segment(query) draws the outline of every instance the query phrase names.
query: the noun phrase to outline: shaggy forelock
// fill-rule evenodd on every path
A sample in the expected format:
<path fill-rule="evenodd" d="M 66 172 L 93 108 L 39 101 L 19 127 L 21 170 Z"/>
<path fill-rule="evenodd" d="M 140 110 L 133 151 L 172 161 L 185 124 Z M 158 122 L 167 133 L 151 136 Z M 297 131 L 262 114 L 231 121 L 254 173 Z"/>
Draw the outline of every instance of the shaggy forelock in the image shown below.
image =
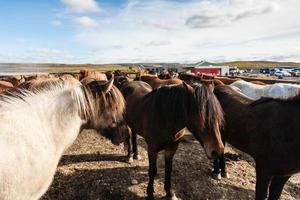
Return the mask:
<path fill-rule="evenodd" d="M 202 84 L 196 83 L 195 82 L 192 86 L 194 89 L 195 93 L 194 93 L 196 101 L 197 109 L 199 113 L 200 117 L 200 123 L 202 128 L 211 128 L 213 129 L 217 127 L 215 126 L 223 126 L 224 122 L 223 111 L 221 106 L 218 100 L 212 91 L 206 86 Z"/>

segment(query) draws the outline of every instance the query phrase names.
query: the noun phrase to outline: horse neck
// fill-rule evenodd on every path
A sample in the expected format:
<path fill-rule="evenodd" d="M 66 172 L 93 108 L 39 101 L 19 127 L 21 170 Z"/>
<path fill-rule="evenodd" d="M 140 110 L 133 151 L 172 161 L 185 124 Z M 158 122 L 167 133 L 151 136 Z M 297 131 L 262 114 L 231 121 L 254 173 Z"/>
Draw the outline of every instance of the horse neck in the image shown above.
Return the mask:
<path fill-rule="evenodd" d="M 54 142 L 55 140 L 57 146 L 64 150 L 65 150 L 70 146 L 71 146 L 77 137 L 79 133 L 82 126 L 86 121 L 83 116 L 81 112 L 82 108 L 82 102 L 79 102 L 77 99 L 75 100 L 71 91 L 63 95 L 59 98 L 57 100 L 57 106 L 53 108 L 53 115 L 56 115 L 55 127 L 58 131 L 57 132 L 53 132 Z"/>
<path fill-rule="evenodd" d="M 162 80 L 157 77 L 153 76 L 142 76 L 142 81 L 146 82 L 147 83 L 152 86 L 153 89 L 156 89 L 161 84 Z"/>
<path fill-rule="evenodd" d="M 251 138 L 254 133 L 254 126 L 251 125 L 252 114 L 251 109 L 249 105 L 252 101 L 248 99 L 230 94 L 222 95 L 215 93 L 222 107 L 225 114 L 225 126 L 221 132 L 222 138 L 227 142 L 239 149 L 249 154 L 249 146 Z"/>
<path fill-rule="evenodd" d="M 35 117 L 38 121 L 36 122 L 39 123 L 44 127 L 48 129 L 40 132 L 43 134 L 48 134 L 48 137 L 52 142 L 57 153 L 61 153 L 67 149 L 75 140 L 83 123 L 79 111 L 79 105 L 78 101 L 74 100 L 73 93 L 80 92 L 80 87 L 62 92 L 56 95 L 42 95 L 41 98 L 36 97 L 36 103 L 28 109 L 27 113 L 36 113 Z"/>

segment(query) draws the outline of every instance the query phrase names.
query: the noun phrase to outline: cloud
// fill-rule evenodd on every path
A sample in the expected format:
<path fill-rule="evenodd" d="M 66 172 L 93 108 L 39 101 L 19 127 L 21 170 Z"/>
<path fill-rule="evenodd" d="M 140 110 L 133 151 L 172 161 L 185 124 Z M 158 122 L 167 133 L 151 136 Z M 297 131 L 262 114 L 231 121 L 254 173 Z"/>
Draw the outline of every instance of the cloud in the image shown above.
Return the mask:
<path fill-rule="evenodd" d="M 66 5 L 67 9 L 67 11 L 74 13 L 80 13 L 95 12 L 99 12 L 101 10 L 99 6 L 95 0 L 61 0 L 62 3 Z"/>
<path fill-rule="evenodd" d="M 47 62 L 51 61 L 52 60 L 56 61 L 69 60 L 75 57 L 66 51 L 56 49 L 46 48 L 31 48 L 33 49 L 28 49 L 25 53 L 25 57 L 30 58 L 36 61 Z"/>
<path fill-rule="evenodd" d="M 10 52 L 5 52 L 5 53 L 0 51 L 0 62 L 4 63 L 11 62 L 26 63 L 30 62 L 37 63 L 70 63 L 74 62 L 74 56 L 67 51 L 65 50 L 54 49 L 48 48 L 32 48 L 19 52 L 14 51 Z"/>
<path fill-rule="evenodd" d="M 169 45 L 172 43 L 169 41 L 153 41 L 145 43 L 146 46 L 164 46 Z"/>
<path fill-rule="evenodd" d="M 212 4 L 202 3 L 201 8 L 197 12 L 202 14 L 196 14 L 191 16 L 185 21 L 185 25 L 191 28 L 201 28 L 220 27 L 229 25 L 237 21 L 240 21 L 244 19 L 266 14 L 270 13 L 274 11 L 280 7 L 276 3 L 265 0 L 247 0 L 243 1 L 235 0 L 231 0 L 227 1 L 219 1 L 219 3 Z"/>
<path fill-rule="evenodd" d="M 98 25 L 96 21 L 93 19 L 87 16 L 81 16 L 83 17 L 78 17 L 74 19 L 75 22 L 83 26 L 90 27 L 94 27 Z"/>
<path fill-rule="evenodd" d="M 61 26 L 62 24 L 63 23 L 59 20 L 55 20 L 51 21 L 51 24 L 55 26 Z"/>

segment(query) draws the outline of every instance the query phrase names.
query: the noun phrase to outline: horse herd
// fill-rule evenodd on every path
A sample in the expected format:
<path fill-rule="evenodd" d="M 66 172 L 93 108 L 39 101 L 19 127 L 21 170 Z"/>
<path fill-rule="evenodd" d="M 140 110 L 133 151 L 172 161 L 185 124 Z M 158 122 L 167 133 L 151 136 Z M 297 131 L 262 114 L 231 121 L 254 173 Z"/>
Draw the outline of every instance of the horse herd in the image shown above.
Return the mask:
<path fill-rule="evenodd" d="M 166 193 L 166 199 L 177 199 L 175 193 L 172 189 L 171 178 L 173 157 L 187 128 L 204 148 L 207 157 L 214 160 L 213 164 L 214 168 L 212 174 L 214 178 L 228 177 L 224 155 L 224 146 L 226 142 L 230 144 L 253 157 L 256 164 L 256 199 L 279 199 L 284 186 L 288 179 L 294 174 L 300 172 L 300 115 L 300 101 L 299 86 L 292 84 L 280 84 L 266 85 L 261 82 L 250 83 L 246 81 L 223 77 L 215 77 L 203 75 L 180 74 L 179 78 L 173 78 L 164 80 L 150 74 L 138 75 L 133 81 L 124 74 L 119 72 L 103 74 L 95 71 L 82 70 L 77 77 L 70 74 L 57 77 L 40 77 L 20 78 L 10 84 L 8 77 L 0 82 L 1 93 L 0 98 L 0 199 L 38 199 L 46 192 L 53 179 L 58 163 L 63 153 L 75 140 L 81 130 L 85 128 L 95 129 L 99 133 L 110 139 L 113 144 L 119 144 L 123 142 L 128 145 L 128 162 L 139 159 L 137 139 L 137 134 L 143 137 L 147 144 L 147 150 L 149 162 L 149 180 L 147 188 L 147 199 L 154 199 L 154 180 L 157 173 L 157 156 L 160 151 L 165 150 L 165 179 L 164 186 Z"/>

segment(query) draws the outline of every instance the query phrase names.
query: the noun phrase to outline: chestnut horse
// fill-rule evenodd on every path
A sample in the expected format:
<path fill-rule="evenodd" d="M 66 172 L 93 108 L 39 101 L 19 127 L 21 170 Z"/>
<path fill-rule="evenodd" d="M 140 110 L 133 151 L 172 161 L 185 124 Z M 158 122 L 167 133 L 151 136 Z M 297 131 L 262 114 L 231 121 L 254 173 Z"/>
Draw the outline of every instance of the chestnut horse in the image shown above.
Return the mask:
<path fill-rule="evenodd" d="M 222 140 L 228 142 L 235 147 L 253 157 L 256 163 L 256 199 L 261 200 L 265 199 L 269 188 L 269 195 L 268 199 L 279 199 L 284 186 L 288 179 L 295 173 L 300 172 L 300 150 L 299 146 L 300 140 L 300 95 L 285 100 L 281 99 L 265 98 L 256 101 L 248 98 L 244 95 L 233 89 L 229 86 L 219 86 L 215 88 L 214 92 L 222 106 L 225 114 L 225 119 L 226 123 L 222 132 Z M 222 171 L 226 170 L 224 157 L 214 162 L 214 166 L 215 170 L 219 171 L 221 166 Z"/>
<path fill-rule="evenodd" d="M 194 75 L 194 74 L 181 73 L 179 76 L 179 80 L 180 79 L 184 81 L 189 84 L 192 84 L 196 82 L 197 83 L 209 84 L 213 83 L 215 86 L 219 85 L 223 85 L 225 84 L 221 81 L 217 79 L 204 79 L 203 76 Z"/>
<path fill-rule="evenodd" d="M 159 78 L 155 75 L 148 74 L 146 75 L 142 75 L 136 78 L 135 80 L 138 80 L 143 81 L 149 84 L 154 89 L 155 89 L 161 86 L 176 84 L 181 84 L 182 82 L 183 81 L 177 78 L 173 78 L 164 80 Z"/>
<path fill-rule="evenodd" d="M 198 84 L 192 87 L 184 83 L 179 85 L 165 86 L 160 87 L 152 91 L 149 85 L 140 81 L 134 81 L 125 84 L 121 91 L 126 99 L 126 113 L 125 118 L 127 123 L 133 132 L 139 134 L 145 139 L 148 146 L 149 172 L 149 181 L 147 189 L 148 199 L 154 199 L 154 189 L 153 185 L 157 170 L 156 162 L 158 152 L 165 149 L 165 183 L 164 187 L 166 192 L 167 199 L 177 199 L 172 189 L 171 184 L 172 161 L 180 140 L 184 135 L 183 129 L 186 127 L 203 146 L 208 157 L 213 158 L 224 152 L 224 147 L 220 135 L 219 128 L 223 123 L 223 113 L 220 105 L 213 93 L 211 89 L 203 85 Z"/>

